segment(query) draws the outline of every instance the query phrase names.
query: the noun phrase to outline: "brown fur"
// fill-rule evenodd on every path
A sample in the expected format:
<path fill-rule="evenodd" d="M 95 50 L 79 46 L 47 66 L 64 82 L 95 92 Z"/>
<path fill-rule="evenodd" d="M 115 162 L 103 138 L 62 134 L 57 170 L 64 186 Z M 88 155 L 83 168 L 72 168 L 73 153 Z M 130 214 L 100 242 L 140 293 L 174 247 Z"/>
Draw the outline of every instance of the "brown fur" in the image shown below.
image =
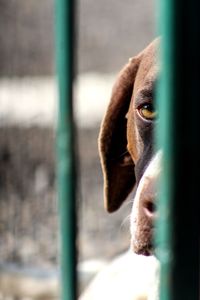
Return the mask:
<path fill-rule="evenodd" d="M 134 107 L 135 98 L 139 91 L 153 84 L 156 78 L 158 71 L 158 67 L 156 61 L 156 55 L 159 41 L 158 39 L 153 42 L 144 50 L 135 57 L 129 60 L 128 64 L 123 68 L 119 75 L 113 88 L 110 102 L 104 119 L 102 123 L 99 139 L 99 149 L 103 173 L 104 179 L 104 201 L 106 209 L 110 212 L 117 210 L 133 189 L 136 182 L 134 166 L 141 157 L 144 146 L 142 141 L 138 133 L 136 117 L 136 113 Z M 143 215 L 141 218 L 143 225 L 146 221 Z"/>

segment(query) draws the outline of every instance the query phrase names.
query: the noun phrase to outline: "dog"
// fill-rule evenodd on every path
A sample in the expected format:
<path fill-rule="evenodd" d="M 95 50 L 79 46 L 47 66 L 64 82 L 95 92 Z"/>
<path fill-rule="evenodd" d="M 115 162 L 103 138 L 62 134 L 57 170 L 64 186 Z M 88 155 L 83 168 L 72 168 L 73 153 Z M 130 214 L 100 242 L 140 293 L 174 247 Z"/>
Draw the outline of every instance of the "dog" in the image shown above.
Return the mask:
<path fill-rule="evenodd" d="M 157 183 L 161 170 L 161 151 L 155 151 L 154 138 L 154 130 L 158 117 L 157 113 L 154 107 L 154 90 L 159 71 L 157 55 L 159 47 L 159 39 L 157 39 L 140 53 L 129 61 L 121 71 L 114 85 L 109 105 L 102 123 L 99 138 L 99 150 L 104 179 L 104 201 L 107 211 L 111 213 L 117 210 L 131 193 L 133 200 L 133 204 L 131 214 L 131 251 L 117 258 L 100 273 L 95 278 L 80 300 L 116 299 L 137 300 L 155 300 L 159 299 L 158 293 L 159 289 L 159 262 L 154 255 L 154 247 L 152 242 L 152 238 L 154 229 L 154 221 L 157 216 L 157 211 L 155 202 L 157 190 Z"/>
<path fill-rule="evenodd" d="M 121 71 L 114 85 L 109 105 L 101 126 L 99 138 L 99 150 L 104 179 L 104 201 L 107 211 L 111 213 L 117 210 L 126 199 L 129 194 L 133 193 L 132 198 L 134 198 L 131 216 L 131 248 L 135 253 L 147 256 L 154 254 L 154 248 L 152 240 L 154 228 L 154 221 L 157 216 L 157 211 L 155 202 L 157 191 L 157 184 L 160 173 L 161 157 L 161 151 L 156 152 L 154 142 L 154 130 L 158 117 L 157 113 L 154 107 L 154 90 L 159 71 L 158 57 L 159 39 L 156 39 L 146 48 L 136 56 L 128 60 L 129 61 Z"/>

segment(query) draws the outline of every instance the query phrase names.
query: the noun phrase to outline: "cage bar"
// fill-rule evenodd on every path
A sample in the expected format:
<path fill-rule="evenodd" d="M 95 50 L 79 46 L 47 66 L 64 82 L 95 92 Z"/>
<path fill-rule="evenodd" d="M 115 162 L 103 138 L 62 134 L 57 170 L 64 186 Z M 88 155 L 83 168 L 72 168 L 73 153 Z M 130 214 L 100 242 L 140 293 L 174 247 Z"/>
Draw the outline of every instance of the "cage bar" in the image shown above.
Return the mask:
<path fill-rule="evenodd" d="M 55 14 L 56 51 L 56 55 L 58 82 L 59 98 L 58 124 L 57 127 L 57 180 L 59 209 L 60 231 L 60 256 L 61 278 L 61 296 L 62 300 L 76 300 L 76 245 L 75 247 L 76 239 L 76 181 L 75 158 L 75 149 L 74 145 L 75 141 L 75 137 L 72 100 L 72 87 L 74 68 L 74 15 L 75 6 L 74 1 L 66 0 L 56 0 L 55 4 L 56 16 Z"/>
<path fill-rule="evenodd" d="M 199 16 L 200 3 L 196 0 L 175 1 L 171 0 L 160 0 L 158 5 L 160 9 L 160 16 L 159 25 L 161 36 L 161 47 L 160 51 L 161 63 L 161 73 L 157 91 L 157 98 L 159 113 L 159 118 L 157 131 L 159 148 L 163 148 L 163 160 L 162 164 L 163 170 L 159 192 L 159 218 L 157 226 L 157 233 L 156 242 L 158 246 L 157 253 L 161 263 L 160 300 L 199 300 L 199 212 L 198 208 L 199 194 L 200 144 L 199 125 L 199 118 L 200 104 L 199 97 L 200 75 L 200 61 L 198 49 L 200 43 Z"/>

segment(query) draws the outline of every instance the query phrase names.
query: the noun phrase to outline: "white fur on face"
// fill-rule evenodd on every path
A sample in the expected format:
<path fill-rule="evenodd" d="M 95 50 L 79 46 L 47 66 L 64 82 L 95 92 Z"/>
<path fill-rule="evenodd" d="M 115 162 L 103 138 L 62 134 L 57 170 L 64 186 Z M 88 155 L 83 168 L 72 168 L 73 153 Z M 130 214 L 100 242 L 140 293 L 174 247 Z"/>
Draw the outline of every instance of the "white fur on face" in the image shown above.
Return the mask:
<path fill-rule="evenodd" d="M 160 149 L 154 156 L 150 162 L 143 175 L 141 179 L 140 180 L 136 193 L 133 204 L 131 215 L 131 232 L 132 242 L 136 245 L 138 242 L 136 236 L 137 236 L 139 219 L 139 207 L 141 199 L 141 195 L 142 195 L 146 187 L 149 183 L 150 181 L 154 181 L 158 179 L 159 176 L 161 171 L 161 166 L 162 152 Z"/>

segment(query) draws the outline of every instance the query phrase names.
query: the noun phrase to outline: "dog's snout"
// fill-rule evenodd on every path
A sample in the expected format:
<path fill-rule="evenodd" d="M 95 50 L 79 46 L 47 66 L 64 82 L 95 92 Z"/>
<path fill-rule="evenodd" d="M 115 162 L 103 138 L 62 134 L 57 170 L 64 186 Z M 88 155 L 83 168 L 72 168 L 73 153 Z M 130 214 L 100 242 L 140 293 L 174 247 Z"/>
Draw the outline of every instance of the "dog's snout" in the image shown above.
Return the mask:
<path fill-rule="evenodd" d="M 131 226 L 132 243 L 132 247 L 135 252 L 139 254 L 144 254 L 151 253 L 152 245 L 152 238 L 154 227 L 154 221 L 157 217 L 158 211 L 157 213 L 156 201 L 158 190 L 158 183 L 161 170 L 161 164 L 162 152 L 159 151 L 153 158 L 148 166 L 145 171 L 139 183 L 135 197 L 132 211 Z"/>

